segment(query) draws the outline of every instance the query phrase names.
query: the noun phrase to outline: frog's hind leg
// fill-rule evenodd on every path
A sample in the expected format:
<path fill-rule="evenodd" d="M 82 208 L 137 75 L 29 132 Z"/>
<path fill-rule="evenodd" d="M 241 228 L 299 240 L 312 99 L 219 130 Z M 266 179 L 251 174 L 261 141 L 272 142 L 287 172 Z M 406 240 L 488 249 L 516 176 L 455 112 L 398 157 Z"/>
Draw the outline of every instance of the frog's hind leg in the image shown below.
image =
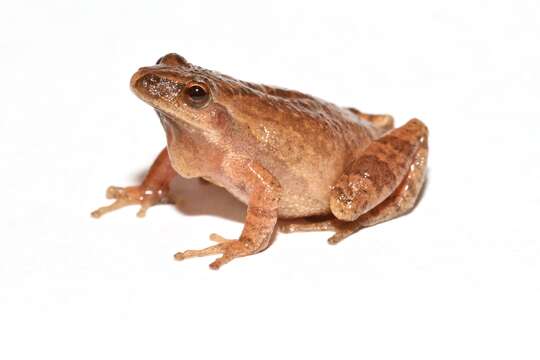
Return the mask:
<path fill-rule="evenodd" d="M 369 145 L 358 158 L 354 160 L 334 186 L 330 196 L 330 207 L 335 219 L 326 220 L 318 223 L 289 225 L 284 231 L 332 230 L 337 233 L 328 240 L 332 245 L 339 242 L 364 227 L 371 226 L 405 214 L 413 208 L 422 188 L 425 177 L 428 152 L 428 129 L 420 120 L 414 119 L 403 126 L 389 132 Z"/>
<path fill-rule="evenodd" d="M 355 108 L 349 107 L 351 108 L 346 108 L 362 120 L 366 121 L 372 124 L 376 128 L 380 131 L 380 135 L 381 135 L 393 129 L 394 127 L 394 121 L 393 117 L 387 114 L 370 114 L 364 113 Z"/>
<path fill-rule="evenodd" d="M 327 240 L 331 244 L 336 244 L 365 227 L 372 226 L 387 221 L 405 214 L 412 210 L 416 204 L 424 184 L 426 172 L 428 152 L 427 141 L 424 141 L 421 145 L 416 153 L 406 176 L 401 183 L 393 193 L 381 203 L 352 222 L 342 221 L 334 217 L 314 221 L 309 219 L 291 220 L 280 223 L 279 230 L 287 233 L 299 231 L 335 231 L 334 235 Z"/>
<path fill-rule="evenodd" d="M 428 131 L 426 125 L 414 118 L 401 127 L 393 130 L 373 142 L 356 158 L 349 165 L 346 170 L 333 187 L 330 194 L 330 210 L 340 220 L 352 222 L 381 203 L 393 193 L 407 176 L 418 152 L 421 147 L 427 148 L 427 139 Z"/>
<path fill-rule="evenodd" d="M 410 169 L 404 180 L 394 192 L 394 193 L 373 209 L 359 217 L 356 221 L 349 223 L 343 224 L 343 231 L 337 231 L 335 235 L 328 239 L 329 243 L 336 244 L 362 228 L 375 225 L 398 217 L 404 215 L 413 210 L 416 205 L 422 191 L 425 182 L 426 174 L 428 152 L 427 143 L 426 146 L 422 146 L 415 155 L 414 162 L 410 165 Z"/>

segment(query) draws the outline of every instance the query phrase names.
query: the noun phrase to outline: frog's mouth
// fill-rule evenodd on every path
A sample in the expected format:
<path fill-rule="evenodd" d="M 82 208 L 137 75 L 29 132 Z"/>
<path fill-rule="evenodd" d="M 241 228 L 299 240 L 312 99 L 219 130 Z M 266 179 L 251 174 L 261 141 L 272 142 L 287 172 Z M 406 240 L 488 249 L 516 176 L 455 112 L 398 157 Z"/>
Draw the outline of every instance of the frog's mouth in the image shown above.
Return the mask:
<path fill-rule="evenodd" d="M 208 131 L 204 128 L 192 125 L 189 121 L 184 121 L 183 119 L 177 120 L 169 115 L 158 109 L 155 109 L 157 114 L 164 129 L 166 134 L 167 140 L 170 144 L 173 141 L 175 133 L 184 133 L 186 132 L 191 133 L 195 132 L 200 133 L 204 133 L 208 134 Z"/>

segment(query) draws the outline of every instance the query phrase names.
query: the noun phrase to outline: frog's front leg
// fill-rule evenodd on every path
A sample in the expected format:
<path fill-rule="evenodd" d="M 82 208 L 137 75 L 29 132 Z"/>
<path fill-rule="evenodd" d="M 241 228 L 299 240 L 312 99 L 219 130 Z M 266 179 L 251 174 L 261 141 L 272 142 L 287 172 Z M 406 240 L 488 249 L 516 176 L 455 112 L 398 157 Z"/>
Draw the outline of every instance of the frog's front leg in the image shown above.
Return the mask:
<path fill-rule="evenodd" d="M 167 147 L 160 152 L 140 186 L 122 187 L 110 186 L 106 191 L 107 198 L 116 200 L 111 205 L 105 206 L 98 209 L 91 213 L 93 217 L 98 218 L 107 213 L 129 205 L 141 205 L 136 216 L 144 217 L 147 209 L 156 204 L 169 202 L 169 186 L 176 173 L 171 165 L 167 149 Z"/>
<path fill-rule="evenodd" d="M 213 269 L 218 269 L 235 258 L 255 254 L 264 250 L 270 245 L 271 237 L 277 221 L 279 200 L 281 196 L 281 186 L 272 174 L 259 164 L 250 160 L 233 160 L 227 164 L 225 168 L 226 176 L 235 181 L 235 187 L 245 189 L 248 196 L 248 205 L 244 228 L 239 238 L 234 240 L 228 240 L 216 234 L 211 234 L 210 239 L 217 242 L 217 244 L 201 250 L 187 250 L 176 254 L 174 259 L 181 260 L 193 257 L 221 254 L 223 255 L 209 265 Z"/>
<path fill-rule="evenodd" d="M 351 222 L 357 219 L 362 215 L 374 208 L 392 195 L 408 175 L 420 149 L 427 146 L 428 129 L 420 120 L 413 119 L 401 127 L 393 130 L 371 143 L 350 165 L 334 186 L 331 192 L 330 201 L 330 207 L 332 212 L 339 220 Z"/>

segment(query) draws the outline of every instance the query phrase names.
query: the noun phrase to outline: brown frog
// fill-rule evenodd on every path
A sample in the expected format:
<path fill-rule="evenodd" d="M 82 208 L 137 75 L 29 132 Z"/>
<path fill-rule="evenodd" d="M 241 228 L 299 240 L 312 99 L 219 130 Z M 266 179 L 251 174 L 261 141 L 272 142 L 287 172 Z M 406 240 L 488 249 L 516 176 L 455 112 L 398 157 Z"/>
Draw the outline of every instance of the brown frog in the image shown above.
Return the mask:
<path fill-rule="evenodd" d="M 278 226 L 282 232 L 321 230 L 331 230 L 335 232 L 328 242 L 335 244 L 362 228 L 380 223 L 404 214 L 413 208 L 424 183 L 428 150 L 428 129 L 421 121 L 414 119 L 394 130 L 392 117 L 388 115 L 370 115 L 351 108 L 344 108 L 300 92 L 246 82 L 193 65 L 177 54 L 168 54 L 159 59 L 156 65 L 139 69 L 131 78 L 131 88 L 137 96 L 155 109 L 166 132 L 167 146 L 158 156 L 141 185 L 123 188 L 110 186 L 106 195 L 117 200 L 112 204 L 94 211 L 92 215 L 97 217 L 126 205 L 137 204 L 142 205 L 138 215 L 143 216 L 149 206 L 168 201 L 169 183 L 178 174 L 187 178 L 200 177 L 225 189 L 247 205 L 245 224 L 239 239 L 229 240 L 215 234 L 209 236 L 216 244 L 201 250 L 189 250 L 175 254 L 177 261 L 192 257 L 222 254 L 209 267 L 216 269 L 235 258 L 255 254 L 266 249 L 270 244 L 278 219 L 283 219 Z"/>

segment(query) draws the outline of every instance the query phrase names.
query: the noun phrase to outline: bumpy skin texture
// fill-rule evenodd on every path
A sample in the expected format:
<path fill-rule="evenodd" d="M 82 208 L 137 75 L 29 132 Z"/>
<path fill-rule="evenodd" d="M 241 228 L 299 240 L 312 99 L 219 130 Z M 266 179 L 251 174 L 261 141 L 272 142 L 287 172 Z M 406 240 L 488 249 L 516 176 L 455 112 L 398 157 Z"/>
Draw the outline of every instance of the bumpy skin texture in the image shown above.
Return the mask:
<path fill-rule="evenodd" d="M 245 82 L 189 64 L 182 56 L 168 53 L 154 66 L 142 68 L 131 78 L 131 87 L 137 96 L 156 109 L 167 136 L 167 146 L 158 157 L 141 185 L 127 188 L 110 187 L 107 196 L 118 199 L 112 205 L 96 210 L 92 215 L 97 216 L 126 205 L 141 203 L 143 212 L 151 205 L 166 201 L 169 183 L 176 173 L 186 178 L 199 177 L 224 188 L 248 206 L 244 229 L 238 240 L 227 240 L 214 233 L 210 238 L 218 243 L 202 250 L 189 250 L 176 254 L 176 259 L 181 260 L 191 257 L 221 254 L 210 266 L 215 269 L 237 257 L 254 254 L 267 248 L 278 219 L 285 219 L 280 225 L 282 231 L 334 230 L 336 234 L 328 241 L 335 243 L 365 226 L 370 226 L 406 213 L 413 208 L 424 181 L 428 150 L 427 143 L 428 131 L 423 123 L 415 119 L 394 130 L 392 116 L 365 114 L 353 108 L 343 108 L 300 92 Z M 298 220 L 316 216 L 320 221 Z"/>

